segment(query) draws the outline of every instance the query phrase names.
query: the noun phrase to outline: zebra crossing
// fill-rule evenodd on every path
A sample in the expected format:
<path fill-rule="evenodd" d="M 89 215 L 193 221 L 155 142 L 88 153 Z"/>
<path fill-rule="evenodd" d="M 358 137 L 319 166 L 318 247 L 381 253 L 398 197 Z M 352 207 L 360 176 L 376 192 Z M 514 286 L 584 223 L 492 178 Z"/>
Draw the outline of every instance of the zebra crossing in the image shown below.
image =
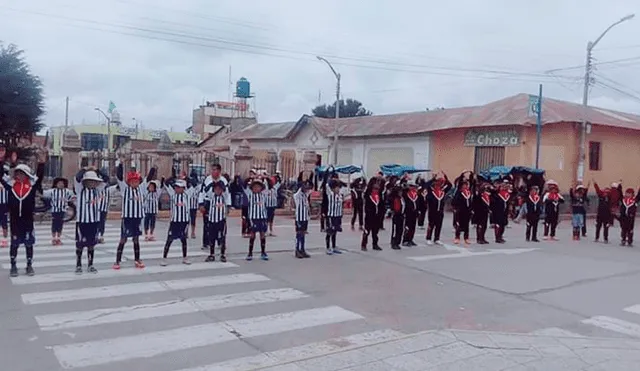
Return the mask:
<path fill-rule="evenodd" d="M 188 371 L 278 369 L 288 363 L 403 338 L 406 334 L 368 322 L 364 316 L 273 280 L 266 275 L 250 272 L 234 262 L 196 262 L 190 265 L 176 263 L 165 267 L 152 264 L 141 270 L 126 264 L 118 271 L 110 269 L 114 252 L 98 249 L 95 260 L 98 274 L 74 274 L 73 245 L 70 232 L 65 232 L 64 245 L 45 251 L 49 231 L 38 226 L 35 267 L 38 273 L 32 277 L 21 275 L 10 279 L 13 286 L 18 289 L 25 313 L 35 321 L 33 340 L 59 364 L 49 368 L 98 371 L 119 368 L 126 370 Z M 317 370 L 326 369 L 319 363 Z M 68 251 L 69 259 L 62 258 Z M 142 243 L 143 252 L 147 245 Z"/>
<path fill-rule="evenodd" d="M 604 315 L 598 315 L 583 319 L 578 323 L 571 324 L 572 331 L 556 327 L 540 329 L 532 332 L 532 334 L 539 335 L 566 337 L 628 337 L 640 339 L 640 304 L 630 306 L 626 307 L 621 310 L 620 316 L 629 319 L 622 319 L 615 317 Z"/>

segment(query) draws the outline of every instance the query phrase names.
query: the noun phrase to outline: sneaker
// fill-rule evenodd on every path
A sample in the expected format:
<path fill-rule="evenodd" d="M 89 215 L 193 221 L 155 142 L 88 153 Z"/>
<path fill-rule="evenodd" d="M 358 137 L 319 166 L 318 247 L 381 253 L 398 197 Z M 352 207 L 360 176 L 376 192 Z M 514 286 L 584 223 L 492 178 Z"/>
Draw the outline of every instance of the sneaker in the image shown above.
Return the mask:
<path fill-rule="evenodd" d="M 104 237 L 100 237 L 98 242 L 101 244 L 102 244 L 106 243 L 104 241 Z"/>
<path fill-rule="evenodd" d="M 458 245 L 460 243 L 460 239 L 456 239 L 458 238 L 454 239 L 454 244 Z"/>
<path fill-rule="evenodd" d="M 98 272 L 98 270 L 92 265 L 90 266 L 89 266 L 87 270 L 89 273 L 93 273 L 94 274 Z"/>
<path fill-rule="evenodd" d="M 302 251 L 303 257 L 304 258 L 308 258 L 312 257 L 305 251 Z"/>
<path fill-rule="evenodd" d="M 121 269 L 120 268 L 120 263 L 114 263 L 114 266 L 113 264 L 112 269 L 117 270 Z"/>
<path fill-rule="evenodd" d="M 374 245 L 373 248 L 373 250 L 380 251 L 382 251 L 382 248 L 380 246 L 376 245 Z"/>
<path fill-rule="evenodd" d="M 205 260 L 205 262 L 215 262 L 215 256 L 213 255 L 209 255 Z"/>
<path fill-rule="evenodd" d="M 335 254 L 341 254 L 343 253 L 339 250 L 337 249 L 339 248 L 333 248 L 332 250 L 334 255 Z"/>
<path fill-rule="evenodd" d="M 168 263 L 167 259 L 162 259 L 160 263 L 160 266 L 167 266 L 168 264 Z"/>
<path fill-rule="evenodd" d="M 190 265 L 191 263 L 189 259 L 187 258 L 183 258 L 182 263 L 185 265 Z"/>
<path fill-rule="evenodd" d="M 221 255 L 220 257 L 220 261 L 224 263 L 228 262 L 227 261 L 226 257 L 225 255 Z"/>
<path fill-rule="evenodd" d="M 331 250 L 330 248 L 326 250 L 326 254 L 329 255 L 333 255 L 333 253 L 332 248 Z"/>
<path fill-rule="evenodd" d="M 270 260 L 269 259 L 268 255 L 266 253 L 262 253 L 261 256 L 261 260 L 266 261 Z"/>
<path fill-rule="evenodd" d="M 428 239 L 426 243 L 428 243 L 426 244 L 430 246 L 433 245 L 433 241 L 429 240 Z"/>
<path fill-rule="evenodd" d="M 471 243 L 471 241 L 467 239 L 465 239 L 464 242 L 466 245 L 470 245 Z"/>
<path fill-rule="evenodd" d="M 26 270 L 26 274 L 29 276 L 34 276 L 35 272 L 32 266 L 31 265 L 27 265 Z"/>
<path fill-rule="evenodd" d="M 135 261 L 135 267 L 137 268 L 141 268 L 139 269 L 145 268 L 145 267 L 144 263 L 140 260 L 136 260 L 138 261 Z"/>
<path fill-rule="evenodd" d="M 81 274 L 83 273 L 82 266 L 77 266 L 75 269 L 75 273 L 77 274 Z"/>
<path fill-rule="evenodd" d="M 302 259 L 303 257 L 302 252 L 299 250 L 295 250 L 295 255 L 294 253 L 295 258 Z M 366 247 L 365 248 L 364 246 L 363 251 L 366 251 Z"/>
<path fill-rule="evenodd" d="M 150 241 L 150 239 L 148 235 L 145 235 L 144 240 L 146 241 Z"/>
<path fill-rule="evenodd" d="M 402 248 L 398 245 L 393 245 L 390 247 L 394 250 L 399 250 Z"/>
<path fill-rule="evenodd" d="M 156 239 L 154 235 L 149 235 L 149 241 L 156 241 Z"/>
<path fill-rule="evenodd" d="M 4 240 L 0 241 L 0 247 L 4 248 L 8 247 L 8 243 L 6 239 L 2 239 Z"/>
<path fill-rule="evenodd" d="M 247 261 L 251 261 L 253 260 L 253 256 L 250 254 L 244 259 Z"/>
<path fill-rule="evenodd" d="M 436 240 L 435 243 L 435 244 L 439 245 L 443 245 L 443 244 L 440 240 Z"/>
<path fill-rule="evenodd" d="M 12 265 L 10 271 L 10 277 L 18 277 L 18 270 L 16 266 L 14 265 Z"/>

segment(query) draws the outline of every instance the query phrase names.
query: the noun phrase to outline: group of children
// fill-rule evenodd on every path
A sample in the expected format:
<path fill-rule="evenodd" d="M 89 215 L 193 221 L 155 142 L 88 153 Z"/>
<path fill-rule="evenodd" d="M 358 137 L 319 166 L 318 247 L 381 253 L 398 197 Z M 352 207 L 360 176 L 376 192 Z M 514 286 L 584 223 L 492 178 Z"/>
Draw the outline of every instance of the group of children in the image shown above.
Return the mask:
<path fill-rule="evenodd" d="M 414 182 L 408 176 L 387 178 L 379 174 L 369 180 L 358 178 L 351 185 L 352 216 L 351 227 L 355 229 L 356 219 L 362 232 L 361 249 L 366 252 L 370 235 L 373 250 L 380 250 L 378 232 L 384 229 L 385 216 L 391 212 L 391 248 L 397 250 L 404 246 L 414 246 L 416 228 L 424 228 L 425 218 L 427 223 L 426 239 L 428 244 L 440 244 L 447 194 L 452 193 L 451 202 L 454 212 L 455 243 L 470 244 L 470 226 L 475 225 L 477 244 L 487 244 L 486 232 L 490 225 L 494 229 L 495 243 L 505 243 L 504 231 L 509 221 L 509 212 L 515 198 L 520 200 L 520 216 L 526 220 L 525 240 L 538 243 L 538 226 L 543 215 L 544 236 L 545 240 L 556 240 L 556 231 L 559 220 L 559 205 L 565 202 L 555 181 L 550 180 L 541 184 L 525 183 L 520 195 L 515 192 L 512 176 L 497 182 L 489 182 L 466 170 L 452 183 L 444 172 L 437 172 L 428 181 L 417 177 Z M 216 244 L 220 249 L 219 261 L 226 262 L 226 246 L 227 218 L 231 203 L 228 180 L 221 174 L 221 166 L 213 164 L 211 173 L 200 183 L 183 175 L 155 181 L 156 169 L 152 168 L 145 178 L 133 170 L 125 175 L 121 162 L 116 171 L 117 185 L 108 186 L 109 177 L 94 168 L 81 169 L 75 176 L 73 192 L 68 189 L 68 180 L 61 178 L 54 179 L 52 188 L 43 192 L 43 197 L 49 200 L 52 218 L 52 245 L 59 245 L 68 202 L 76 200 L 76 273 L 83 273 L 82 261 L 83 251 L 87 249 L 87 272 L 98 272 L 93 265 L 94 247 L 103 241 L 105 223 L 114 188 L 118 188 L 122 198 L 121 231 L 113 269 L 120 269 L 124 247 L 131 238 L 133 246 L 135 267 L 144 268 L 140 253 L 140 237 L 144 229 L 145 241 L 153 241 L 161 190 L 168 192 L 170 199 L 171 215 L 161 265 L 165 266 L 172 242 L 180 239 L 184 264 L 188 264 L 187 237 L 195 238 L 195 225 L 198 210 L 203 216 L 203 248 L 209 250 L 206 262 L 216 261 Z M 40 188 L 44 167 L 41 161 L 35 174 L 25 164 L 15 165 L 0 179 L 0 224 L 3 230 L 2 246 L 7 246 L 7 213 L 10 218 L 11 241 L 10 246 L 11 276 L 17 276 L 16 258 L 19 244 L 25 246 L 27 261 L 26 274 L 34 275 L 32 263 L 35 238 L 33 224 L 36 191 Z M 247 260 L 252 260 L 256 238 L 260 237 L 260 259 L 269 260 L 266 247 L 266 233 L 273 234 L 273 223 L 280 178 L 252 171 L 248 179 L 238 181 L 242 189 L 242 209 L 243 235 L 249 238 Z M 635 215 L 640 194 L 629 188 L 624 191 L 620 182 L 603 189 L 593 182 L 599 199 L 595 241 L 599 240 L 601 231 L 606 244 L 609 239 L 609 229 L 617 218 L 621 227 L 621 244 L 632 246 Z M 321 230 L 326 233 L 325 246 L 327 255 L 341 254 L 336 241 L 338 233 L 342 231 L 344 197 L 342 191 L 347 185 L 340 180 L 332 166 L 324 172 L 321 188 Z M 314 173 L 305 180 L 301 171 L 293 200 L 295 207 L 295 258 L 308 258 L 304 243 L 310 217 L 310 193 L 314 187 Z M 585 222 L 588 186 L 578 185 L 569 191 L 574 240 L 586 235 Z"/>

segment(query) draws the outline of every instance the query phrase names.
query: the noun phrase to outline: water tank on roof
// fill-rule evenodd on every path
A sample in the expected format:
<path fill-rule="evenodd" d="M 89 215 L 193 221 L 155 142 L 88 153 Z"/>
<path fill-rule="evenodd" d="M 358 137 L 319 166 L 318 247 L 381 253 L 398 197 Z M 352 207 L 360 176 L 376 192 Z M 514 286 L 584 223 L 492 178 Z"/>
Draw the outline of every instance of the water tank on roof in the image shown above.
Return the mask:
<path fill-rule="evenodd" d="M 251 98 L 250 83 L 246 78 L 242 77 L 237 81 L 236 86 L 236 96 L 239 98 Z"/>

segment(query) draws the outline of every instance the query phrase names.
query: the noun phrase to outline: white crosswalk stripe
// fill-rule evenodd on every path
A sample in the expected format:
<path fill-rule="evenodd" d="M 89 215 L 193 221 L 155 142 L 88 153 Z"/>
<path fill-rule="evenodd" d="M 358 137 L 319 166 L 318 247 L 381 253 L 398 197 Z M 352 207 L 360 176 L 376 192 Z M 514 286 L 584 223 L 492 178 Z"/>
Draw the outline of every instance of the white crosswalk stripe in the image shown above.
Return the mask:
<path fill-rule="evenodd" d="M 555 337 L 583 337 L 582 335 L 566 330 L 560 328 L 554 327 L 550 328 L 546 328 L 534 331 L 529 334 L 535 335 Z"/>
<path fill-rule="evenodd" d="M 75 259 L 72 228 L 65 231 L 62 246 L 46 246 L 50 241 L 49 232 L 41 227 L 37 237 L 41 243 L 36 248 L 34 266 L 44 270 L 31 277 L 25 276 L 11 277 L 11 283 L 20 291 L 24 310 L 36 320 L 39 340 L 54 355 L 59 365 L 51 365 L 50 369 L 75 369 L 79 368 L 157 370 L 205 371 L 210 370 L 252 370 L 260 368 L 286 369 L 284 364 L 401 338 L 405 334 L 370 323 L 360 314 L 322 301 L 309 294 L 271 279 L 267 275 L 248 271 L 255 265 L 214 262 L 195 262 L 189 266 L 181 263 L 159 266 L 164 241 L 141 241 L 141 254 L 148 266 L 143 269 L 134 268 L 131 261 L 124 261 L 121 270 L 100 267 L 97 274 L 74 274 L 73 269 Z M 105 237 L 105 244 L 97 245 L 95 264 L 110 264 L 114 261 L 115 249 L 119 236 L 119 228 L 112 227 Z M 192 245 L 189 256 L 201 256 L 209 254 Z M 182 256 L 178 242 L 172 246 L 171 256 Z M 130 241 L 124 252 L 127 258 L 132 254 Z M 8 260 L 2 259 L 2 267 L 8 269 Z"/>

